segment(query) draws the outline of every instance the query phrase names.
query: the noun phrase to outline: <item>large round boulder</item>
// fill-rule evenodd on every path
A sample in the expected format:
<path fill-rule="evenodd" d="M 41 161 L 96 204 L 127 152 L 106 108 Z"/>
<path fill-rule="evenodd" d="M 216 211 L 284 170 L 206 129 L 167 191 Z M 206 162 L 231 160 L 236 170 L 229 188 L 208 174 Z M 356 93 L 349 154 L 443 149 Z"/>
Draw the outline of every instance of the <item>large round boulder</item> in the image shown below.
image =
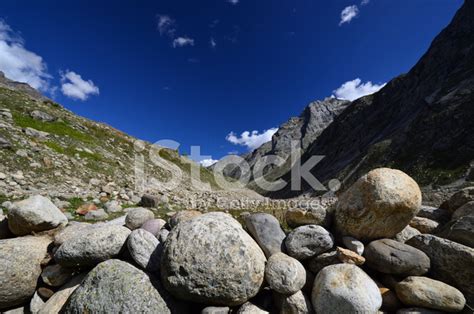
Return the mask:
<path fill-rule="evenodd" d="M 320 271 L 315 280 L 312 293 L 312 302 L 316 313 L 377 313 L 382 304 L 382 298 L 379 290 L 376 284 L 363 270 L 356 266 L 351 264 L 339 264 L 326 267 Z"/>
<path fill-rule="evenodd" d="M 289 234 L 285 240 L 285 244 L 288 255 L 289 255 L 299 260 L 305 260 L 330 250 L 334 245 L 333 237 L 327 230 L 320 226 L 316 225 L 305 225 L 295 229 Z"/>
<path fill-rule="evenodd" d="M 367 246 L 365 252 L 366 264 L 373 269 L 383 273 L 405 276 L 411 276 L 422 275 L 428 272 L 430 268 L 430 259 L 424 252 L 409 245 L 389 239 L 374 240 Z"/>
<path fill-rule="evenodd" d="M 41 262 L 47 255 L 47 248 L 53 240 L 48 237 L 39 237 L 28 236 L 24 237 L 4 240 L 0 240 L 0 310 L 22 304 L 32 297 L 36 289 L 38 279 L 41 274 Z"/>
<path fill-rule="evenodd" d="M 128 210 L 128 212 L 125 219 L 125 224 L 129 229 L 134 230 L 140 228 L 145 222 L 149 220 L 154 219 L 154 215 L 153 212 L 145 208 L 133 208 Z"/>
<path fill-rule="evenodd" d="M 404 229 L 417 213 L 421 205 L 421 192 L 417 183 L 410 177 L 401 171 L 387 168 L 379 168 L 369 172 L 358 180 L 345 192 L 341 195 L 336 206 L 335 219 L 336 229 L 341 236 L 349 235 L 364 241 L 372 240 L 380 238 L 391 238 Z"/>
<path fill-rule="evenodd" d="M 53 229 L 63 224 L 67 224 L 68 221 L 66 217 L 49 199 L 37 194 L 36 196 L 32 196 L 27 199 L 14 203 L 8 214 L 8 224 L 12 233 L 18 236 L 29 234 L 33 232 L 38 232 Z"/>
<path fill-rule="evenodd" d="M 267 258 L 276 253 L 282 252 L 283 242 L 286 236 L 283 230 L 281 229 L 279 221 L 273 216 L 269 214 L 265 213 L 255 213 L 245 217 L 245 224 L 250 234 L 253 236 L 264 252 Z"/>
<path fill-rule="evenodd" d="M 297 260 L 283 253 L 274 253 L 268 260 L 265 271 L 265 278 L 271 289 L 281 294 L 287 295 L 291 295 L 302 289 L 306 281 L 306 271 L 302 264 Z"/>
<path fill-rule="evenodd" d="M 152 278 L 142 271 L 128 263 L 118 260 L 108 260 L 96 266 L 85 278 L 81 285 L 73 292 L 65 306 L 64 313 L 173 313 L 186 313 L 186 310 L 181 308 L 176 301 L 163 290 L 158 281 L 152 281 Z"/>
<path fill-rule="evenodd" d="M 263 284 L 266 258 L 259 246 L 243 229 L 241 225 L 229 215 L 221 212 L 215 212 L 198 216 L 192 219 L 180 223 L 171 231 L 165 244 L 161 261 L 161 277 L 165 288 L 178 298 L 213 305 L 236 305 L 241 304 L 257 294 Z"/>
<path fill-rule="evenodd" d="M 106 260 L 114 258 L 120 254 L 124 246 L 131 231 L 125 227 L 112 225 L 105 225 L 99 228 L 86 228 L 83 232 L 79 232 L 76 237 L 69 239 L 62 244 L 55 253 L 54 258 L 58 264 L 66 267 L 87 266 L 93 266 Z"/>
<path fill-rule="evenodd" d="M 160 242 L 154 235 L 147 231 L 143 229 L 135 229 L 129 236 L 127 242 L 128 251 L 135 262 L 143 269 L 151 271 L 151 272 L 158 271 L 160 262 L 161 252 L 159 248 Z"/>

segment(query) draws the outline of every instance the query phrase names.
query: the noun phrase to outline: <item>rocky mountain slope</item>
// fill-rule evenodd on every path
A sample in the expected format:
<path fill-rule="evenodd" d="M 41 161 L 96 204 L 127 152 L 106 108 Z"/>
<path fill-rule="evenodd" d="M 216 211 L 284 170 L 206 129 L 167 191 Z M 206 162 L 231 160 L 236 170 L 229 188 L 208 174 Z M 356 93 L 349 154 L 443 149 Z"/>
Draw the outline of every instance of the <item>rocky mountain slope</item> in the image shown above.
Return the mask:
<path fill-rule="evenodd" d="M 474 1 L 466 1 L 451 22 L 434 40 L 429 49 L 416 65 L 407 73 L 392 80 L 377 93 L 356 100 L 325 129 L 322 133 L 309 147 L 303 158 L 303 162 L 313 155 L 323 155 L 327 156 L 313 169 L 313 173 L 322 183 L 336 177 L 347 185 L 362 174 L 378 166 L 386 166 L 404 170 L 423 185 L 446 184 L 467 176 L 474 158 L 474 82 Z M 308 185 L 301 191 L 291 191 L 289 188 L 269 194 L 273 197 L 289 197 L 312 191 Z M 283 178 L 289 179 L 291 175 L 285 174 Z"/>
<path fill-rule="evenodd" d="M 192 184 L 190 169 L 192 164 L 198 167 L 195 163 L 173 150 L 163 149 L 157 154 L 150 143 L 140 141 L 103 123 L 94 122 L 78 116 L 42 95 L 28 85 L 9 80 L 0 73 L 0 161 L 0 201 L 6 199 L 16 199 L 39 193 L 54 198 L 69 199 L 73 198 L 96 199 L 105 196 L 131 205 L 136 204 L 144 193 L 154 194 L 183 207 L 194 208 L 197 200 L 205 199 L 209 201 L 208 207 L 216 205 L 212 201 L 219 197 L 230 200 L 242 198 L 262 199 L 259 195 L 252 191 L 244 189 L 237 191 L 224 191 L 218 187 L 210 171 L 204 168 L 200 168 L 202 184 Z M 167 182 L 171 175 L 180 170 L 183 174 L 182 183 L 176 188 L 172 189 L 160 184 L 142 187 L 136 183 L 143 180 L 150 184 L 152 178 L 158 182 Z M 171 165 L 165 168 L 151 161 L 151 157 L 156 155 L 161 160 Z M 143 165 L 137 173 L 135 165 Z"/>

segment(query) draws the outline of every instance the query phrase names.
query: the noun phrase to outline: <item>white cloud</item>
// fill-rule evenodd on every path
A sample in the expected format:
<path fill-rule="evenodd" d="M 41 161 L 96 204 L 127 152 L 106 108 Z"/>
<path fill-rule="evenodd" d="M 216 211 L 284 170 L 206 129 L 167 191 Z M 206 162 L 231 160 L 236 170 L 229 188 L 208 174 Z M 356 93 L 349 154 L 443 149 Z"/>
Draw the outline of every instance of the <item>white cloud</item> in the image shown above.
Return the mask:
<path fill-rule="evenodd" d="M 232 4 L 233 5 L 237 5 L 239 2 L 239 0 L 227 0 L 227 2 Z"/>
<path fill-rule="evenodd" d="M 355 80 L 344 82 L 340 87 L 333 91 L 336 97 L 340 99 L 344 99 L 352 101 L 366 95 L 372 94 L 378 91 L 386 85 L 386 83 L 380 84 L 374 84 L 370 81 L 363 83 L 360 78 L 353 79 Z"/>
<path fill-rule="evenodd" d="M 179 37 L 174 39 L 172 45 L 175 49 L 177 47 L 194 46 L 194 39 L 185 36 L 183 37 Z"/>
<path fill-rule="evenodd" d="M 76 99 L 83 100 L 81 101 L 87 100 L 90 95 L 99 95 L 99 88 L 94 85 L 93 81 L 89 80 L 85 80 L 78 74 L 72 71 L 67 71 L 66 73 L 61 75 L 61 90 L 63 94 L 71 98 Z"/>
<path fill-rule="evenodd" d="M 278 128 L 272 128 L 262 132 L 260 135 L 258 131 L 248 132 L 250 131 L 244 131 L 239 137 L 233 132 L 231 132 L 227 135 L 226 140 L 233 144 L 237 145 L 246 146 L 251 150 L 255 149 L 259 147 L 263 144 L 271 140 L 273 135 L 278 131 Z"/>
<path fill-rule="evenodd" d="M 362 6 L 367 5 L 370 3 L 370 0 L 362 0 L 361 3 Z"/>
<path fill-rule="evenodd" d="M 172 37 L 174 37 L 176 32 L 176 25 L 175 20 L 173 20 L 170 16 L 166 15 L 159 15 L 157 16 L 158 20 L 158 29 L 160 33 L 161 36 L 166 35 Z"/>
<path fill-rule="evenodd" d="M 208 167 L 216 163 L 217 162 L 219 161 L 211 158 L 209 159 L 205 159 L 200 161 L 200 164 L 204 167 Z"/>
<path fill-rule="evenodd" d="M 217 44 L 216 40 L 212 37 L 211 36 L 209 43 L 212 48 L 216 48 Z"/>
<path fill-rule="evenodd" d="M 351 5 L 353 6 L 348 6 L 343 9 L 340 15 L 341 20 L 340 21 L 339 25 L 341 25 L 345 23 L 350 23 L 350 21 L 354 18 L 358 16 L 359 12 L 357 5 Z"/>
<path fill-rule="evenodd" d="M 0 20 L 0 71 L 4 72 L 5 76 L 12 80 L 26 83 L 33 87 L 42 91 L 51 91 L 49 81 L 52 77 L 47 71 L 47 66 L 42 57 L 26 49 L 22 38 L 13 32 L 13 30 L 2 20 Z"/>

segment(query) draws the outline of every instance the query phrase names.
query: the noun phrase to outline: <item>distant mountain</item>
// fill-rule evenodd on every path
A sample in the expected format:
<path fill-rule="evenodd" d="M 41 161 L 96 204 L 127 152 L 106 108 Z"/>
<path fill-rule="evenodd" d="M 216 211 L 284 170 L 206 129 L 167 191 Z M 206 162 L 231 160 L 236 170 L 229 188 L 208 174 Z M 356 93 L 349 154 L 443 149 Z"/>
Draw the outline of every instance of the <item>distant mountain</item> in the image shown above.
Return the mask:
<path fill-rule="evenodd" d="M 392 80 L 379 92 L 354 101 L 311 143 L 303 157 L 303 162 L 314 155 L 323 155 L 327 156 L 313 169 L 313 173 L 322 183 L 338 177 L 346 186 L 362 174 L 375 167 L 386 166 L 400 169 L 411 175 L 422 185 L 450 183 L 465 176 L 474 157 L 474 1 L 468 0 L 459 10 L 452 21 L 434 40 L 429 49 L 416 65 L 407 73 Z M 271 197 L 289 197 L 313 192 L 307 184 L 302 191 L 291 191 L 289 187 L 281 191 L 270 193 Z M 281 176 L 288 181 L 291 175 L 287 173 Z"/>

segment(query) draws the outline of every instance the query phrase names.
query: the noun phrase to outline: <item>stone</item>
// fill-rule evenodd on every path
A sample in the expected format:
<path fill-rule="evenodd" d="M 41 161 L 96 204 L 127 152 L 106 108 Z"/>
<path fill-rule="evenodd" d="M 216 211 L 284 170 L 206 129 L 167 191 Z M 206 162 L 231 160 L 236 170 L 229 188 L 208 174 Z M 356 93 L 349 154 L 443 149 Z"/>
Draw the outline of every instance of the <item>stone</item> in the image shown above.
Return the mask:
<path fill-rule="evenodd" d="M 397 296 L 394 290 L 388 288 L 376 282 L 376 283 L 379 288 L 380 293 L 382 297 L 382 303 L 381 310 L 392 313 L 397 311 L 398 309 L 402 307 L 402 305 Z"/>
<path fill-rule="evenodd" d="M 47 287 L 39 287 L 37 290 L 38 294 L 44 299 L 48 300 L 50 298 L 54 295 L 54 291 L 51 289 Z"/>
<path fill-rule="evenodd" d="M 31 112 L 30 111 L 30 115 L 33 119 L 45 122 L 52 122 L 56 120 L 56 118 L 47 113 L 44 112 L 39 110 L 35 110 Z"/>
<path fill-rule="evenodd" d="M 319 255 L 310 259 L 307 265 L 310 271 L 314 273 L 314 274 L 318 274 L 323 268 L 327 266 L 341 263 L 341 262 L 337 255 L 338 255 L 336 250 L 333 250 Z"/>
<path fill-rule="evenodd" d="M 109 216 L 105 211 L 103 208 L 99 208 L 96 210 L 90 211 L 85 214 L 84 219 L 87 220 L 104 220 L 108 218 Z"/>
<path fill-rule="evenodd" d="M 84 232 L 80 232 L 77 237 L 69 239 L 62 244 L 54 254 L 54 258 L 58 264 L 68 267 L 93 266 L 101 262 L 118 256 L 121 252 L 131 231 L 125 227 L 112 225 L 98 228 L 86 228 Z"/>
<path fill-rule="evenodd" d="M 0 310 L 5 309 L 23 304 L 29 300 L 35 292 L 38 279 L 41 274 L 41 263 L 47 256 L 47 251 L 48 247 L 52 241 L 49 237 L 40 237 L 27 236 L 12 239 L 0 240 Z"/>
<path fill-rule="evenodd" d="M 62 267 L 61 265 L 55 264 L 56 265 L 51 265 L 44 268 L 42 274 L 41 272 L 41 277 L 44 282 L 50 286 L 54 287 L 58 287 L 63 285 L 72 278 L 73 273 L 70 269 Z"/>
<path fill-rule="evenodd" d="M 9 140 L 5 139 L 5 138 L 0 136 L 0 149 L 10 149 L 12 146 Z"/>
<path fill-rule="evenodd" d="M 337 247 L 336 250 L 337 254 L 337 258 L 343 263 L 345 263 L 357 265 L 361 265 L 365 263 L 365 258 L 350 250 L 339 247 Z"/>
<path fill-rule="evenodd" d="M 161 249 L 158 248 L 160 244 L 158 240 L 154 235 L 143 229 L 135 229 L 129 236 L 127 242 L 128 251 L 133 259 L 142 269 L 147 270 L 151 272 L 155 272 L 159 270 L 161 254 Z"/>
<path fill-rule="evenodd" d="M 236 313 L 239 314 L 269 314 L 269 312 L 264 309 L 250 302 L 246 302 L 240 307 Z"/>
<path fill-rule="evenodd" d="M 53 229 L 61 225 L 65 225 L 68 221 L 64 214 L 47 198 L 39 195 L 32 196 L 22 201 L 16 202 L 13 205 L 8 214 L 8 221 L 9 227 L 13 234 L 18 236 L 25 235 L 35 232 L 39 232 Z"/>
<path fill-rule="evenodd" d="M 286 210 L 285 217 L 286 221 L 289 227 L 294 228 L 305 225 L 320 225 L 324 227 L 329 227 L 331 220 L 331 216 L 329 212 L 323 206 L 319 206 L 310 209 L 294 208 Z"/>
<path fill-rule="evenodd" d="M 89 223 L 77 222 L 71 222 L 63 229 L 54 235 L 54 242 L 55 246 L 59 246 L 61 245 L 68 240 L 71 239 L 77 238 L 81 232 L 82 232 L 88 228 L 94 228 L 98 226 L 94 225 L 93 225 Z"/>
<path fill-rule="evenodd" d="M 184 210 L 178 212 L 171 217 L 169 221 L 169 225 L 173 228 L 179 224 L 181 222 L 189 220 L 202 214 L 201 212 L 193 210 Z"/>
<path fill-rule="evenodd" d="M 340 196 L 336 205 L 335 218 L 335 225 L 336 229 L 341 236 L 349 235 L 363 241 L 368 241 L 380 238 L 391 238 L 404 229 L 417 213 L 421 205 L 421 192 L 417 183 L 410 177 L 401 171 L 387 168 L 378 168 L 361 177 L 346 191 Z"/>
<path fill-rule="evenodd" d="M 164 228 L 162 229 L 161 229 L 157 237 L 160 242 L 161 243 L 165 243 L 168 237 L 170 232 L 166 229 Z"/>
<path fill-rule="evenodd" d="M 431 259 L 431 270 L 430 274 L 436 279 L 442 281 L 455 287 L 461 291 L 467 299 L 469 304 L 473 304 L 474 300 L 474 285 L 471 284 L 474 282 L 474 249 L 455 242 L 432 235 L 424 234 L 413 237 L 406 243 L 424 252 Z"/>
<path fill-rule="evenodd" d="M 30 308 L 29 306 L 30 311 L 32 314 L 36 314 L 39 313 L 42 309 L 44 307 L 45 303 L 38 294 L 36 291 L 30 301 Z"/>
<path fill-rule="evenodd" d="M 205 214 L 179 224 L 171 231 L 164 245 L 163 253 L 161 261 L 161 278 L 166 289 L 180 299 L 203 303 L 210 305 L 223 305 L 230 306 L 242 304 L 257 294 L 263 284 L 266 258 L 259 246 L 243 229 L 240 223 L 227 214 L 220 212 L 214 212 Z M 213 285 L 208 284 L 211 277 Z"/>
<path fill-rule="evenodd" d="M 457 192 L 451 196 L 448 200 L 443 203 L 440 207 L 447 210 L 452 213 L 459 208 L 465 204 L 469 202 L 474 201 L 474 187 L 467 187 Z"/>
<path fill-rule="evenodd" d="M 246 228 L 249 232 L 261 247 L 267 258 L 273 254 L 278 253 L 284 251 L 283 247 L 283 243 L 286 237 L 286 236 L 282 229 L 278 220 L 273 216 L 269 214 L 263 213 L 257 213 L 246 216 L 244 219 Z"/>
<path fill-rule="evenodd" d="M 159 197 L 145 194 L 146 195 L 143 195 L 139 204 L 139 206 L 141 206 L 149 208 L 156 208 L 159 206 L 160 202 L 160 201 Z"/>
<path fill-rule="evenodd" d="M 79 206 L 75 211 L 76 214 L 81 215 L 85 215 L 90 212 L 92 211 L 96 211 L 98 209 L 96 205 L 92 203 L 87 203 Z"/>
<path fill-rule="evenodd" d="M 418 230 L 408 225 L 400 232 L 396 235 L 393 239 L 399 242 L 404 243 L 408 240 L 417 235 L 421 234 L 422 233 Z"/>
<path fill-rule="evenodd" d="M 426 277 L 410 276 L 397 284 L 395 288 L 398 297 L 405 305 L 424 307 L 432 309 L 450 312 L 455 312 L 460 311 L 464 308 L 466 301 L 462 293 L 458 290 L 440 281 L 434 280 Z"/>
<path fill-rule="evenodd" d="M 109 260 L 99 264 L 91 271 L 87 275 L 80 286 L 72 293 L 64 307 L 64 313 L 165 313 L 186 313 L 187 311 L 167 294 L 160 285 L 159 282 L 150 277 L 144 272 L 128 263 L 118 260 Z"/>
<path fill-rule="evenodd" d="M 126 216 L 125 220 L 125 224 L 129 229 L 134 230 L 139 228 L 147 221 L 151 219 L 154 219 L 154 215 L 153 212 L 147 209 L 143 208 L 134 208 L 129 210 Z"/>
<path fill-rule="evenodd" d="M 230 308 L 228 307 L 216 307 L 211 306 L 204 308 L 201 312 L 201 314 L 227 314 L 230 312 Z"/>
<path fill-rule="evenodd" d="M 444 209 L 425 205 L 422 205 L 417 215 L 420 217 L 426 218 L 439 222 L 445 222 L 449 220 L 450 216 L 451 215 L 449 211 Z"/>
<path fill-rule="evenodd" d="M 316 313 L 377 313 L 382 304 L 382 298 L 379 290 L 375 282 L 361 269 L 355 265 L 347 264 L 338 264 L 325 267 L 318 274 L 315 280 L 312 295 L 312 303 Z"/>
<path fill-rule="evenodd" d="M 272 290 L 284 295 L 291 295 L 302 289 L 306 281 L 306 272 L 302 264 L 297 260 L 281 252 L 272 255 L 268 260 L 265 270 L 265 279 Z"/>
<path fill-rule="evenodd" d="M 320 226 L 316 225 L 305 225 L 307 226 L 302 226 L 295 229 L 288 235 L 285 241 L 285 245 L 288 255 L 289 255 L 299 260 L 305 260 L 320 254 L 329 250 L 334 246 L 334 241 L 332 235 L 327 230 Z"/>
<path fill-rule="evenodd" d="M 46 139 L 48 138 L 50 134 L 46 132 L 40 131 L 33 128 L 28 127 L 23 130 L 26 135 L 36 138 L 41 139 Z"/>
<path fill-rule="evenodd" d="M 424 252 L 409 245 L 401 243 L 391 239 L 382 239 L 370 242 L 367 246 L 365 252 L 366 263 L 369 267 L 382 273 L 404 276 L 418 276 L 427 273 L 430 269 L 430 259 Z"/>
<path fill-rule="evenodd" d="M 7 177 L 7 175 L 1 172 L 0 173 L 0 180 L 5 180 Z"/>
<path fill-rule="evenodd" d="M 364 244 L 360 241 L 352 237 L 347 236 L 342 238 L 342 242 L 346 248 L 358 254 L 358 255 L 362 255 L 364 251 Z"/>
<path fill-rule="evenodd" d="M 400 309 L 395 313 L 398 314 L 443 314 L 443 312 L 439 311 L 422 308 L 413 307 L 411 308 L 406 308 Z"/>
<path fill-rule="evenodd" d="M 437 236 L 448 239 L 467 246 L 474 248 L 474 216 L 465 216 L 451 221 L 443 227 L 441 231 L 437 235 Z"/>
<path fill-rule="evenodd" d="M 155 236 L 158 236 L 159 233 L 162 228 L 166 225 L 166 221 L 162 219 L 153 219 L 146 221 L 141 227 L 141 229 L 143 229 L 149 232 Z"/>
<path fill-rule="evenodd" d="M 473 201 L 465 204 L 455 210 L 451 217 L 452 220 L 455 220 L 462 217 L 467 216 L 474 216 L 474 201 Z"/>
<path fill-rule="evenodd" d="M 111 213 L 116 213 L 121 212 L 123 211 L 122 207 L 119 203 L 119 202 L 114 200 L 108 202 L 104 205 L 105 209 L 106 212 L 110 214 Z"/>
<path fill-rule="evenodd" d="M 279 314 L 312 314 L 313 311 L 310 299 L 301 291 L 299 291 L 289 296 L 278 294 L 276 294 L 275 298 L 278 305 L 280 309 Z"/>
<path fill-rule="evenodd" d="M 70 296 L 74 291 L 82 282 L 86 275 L 84 273 L 78 275 L 74 277 L 49 298 L 39 312 L 39 314 L 59 313 L 67 301 Z"/>
<path fill-rule="evenodd" d="M 421 217 L 414 217 L 410 222 L 410 226 L 416 229 L 422 233 L 430 233 L 432 234 L 436 232 L 439 226 L 439 222 L 427 218 Z"/>

